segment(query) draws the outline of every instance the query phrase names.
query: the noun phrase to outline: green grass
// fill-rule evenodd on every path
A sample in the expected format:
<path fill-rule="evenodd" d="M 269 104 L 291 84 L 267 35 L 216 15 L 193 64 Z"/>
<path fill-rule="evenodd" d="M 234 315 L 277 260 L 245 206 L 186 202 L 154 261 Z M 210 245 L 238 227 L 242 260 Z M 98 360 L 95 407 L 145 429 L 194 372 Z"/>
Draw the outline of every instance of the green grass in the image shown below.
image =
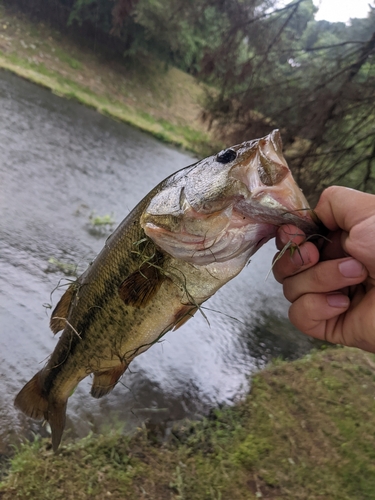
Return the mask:
<path fill-rule="evenodd" d="M 1 500 L 20 499 L 57 500 L 61 499 L 96 500 L 107 498 L 137 500 L 147 498 L 162 500 L 178 499 L 195 500 L 254 500 L 258 498 L 298 500 L 373 500 L 375 489 L 375 403 L 373 390 L 375 379 L 375 357 L 357 350 L 340 348 L 326 350 L 290 363 L 279 361 L 254 377 L 252 391 L 246 399 L 233 407 L 213 410 L 209 417 L 197 422 L 187 422 L 174 428 L 167 441 L 143 427 L 131 438 L 112 432 L 104 436 L 90 436 L 75 443 L 65 443 L 57 455 L 51 453 L 49 441 L 22 444 L 11 461 L 9 472 L 0 487 Z"/>
<path fill-rule="evenodd" d="M 58 48 L 54 50 L 57 57 L 58 57 L 60 61 L 69 65 L 69 67 L 75 70 L 79 70 L 82 69 L 82 65 L 79 61 L 72 57 L 61 49 Z"/>

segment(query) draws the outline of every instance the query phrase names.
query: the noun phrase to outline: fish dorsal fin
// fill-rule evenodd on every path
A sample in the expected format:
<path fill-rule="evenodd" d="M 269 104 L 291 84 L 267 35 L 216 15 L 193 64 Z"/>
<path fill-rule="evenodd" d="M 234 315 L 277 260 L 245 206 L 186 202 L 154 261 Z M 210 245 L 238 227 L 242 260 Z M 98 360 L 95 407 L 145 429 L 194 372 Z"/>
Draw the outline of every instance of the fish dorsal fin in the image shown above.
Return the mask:
<path fill-rule="evenodd" d="M 94 373 L 94 377 L 92 386 L 91 391 L 91 395 L 95 398 L 100 398 L 105 395 L 112 391 L 115 386 L 127 367 L 127 363 L 123 363 L 119 365 L 105 371 L 101 372 Z"/>
<path fill-rule="evenodd" d="M 126 305 L 128 305 L 140 308 L 145 307 L 147 304 L 157 292 L 165 278 L 160 269 L 151 262 L 147 262 L 142 265 L 139 270 L 129 275 L 121 284 L 118 290 L 120 297 Z"/>
<path fill-rule="evenodd" d="M 62 296 L 56 306 L 51 315 L 50 323 L 50 327 L 53 333 L 55 334 L 64 329 L 66 325 L 66 322 L 71 304 L 76 292 L 76 286 L 72 283 Z"/>

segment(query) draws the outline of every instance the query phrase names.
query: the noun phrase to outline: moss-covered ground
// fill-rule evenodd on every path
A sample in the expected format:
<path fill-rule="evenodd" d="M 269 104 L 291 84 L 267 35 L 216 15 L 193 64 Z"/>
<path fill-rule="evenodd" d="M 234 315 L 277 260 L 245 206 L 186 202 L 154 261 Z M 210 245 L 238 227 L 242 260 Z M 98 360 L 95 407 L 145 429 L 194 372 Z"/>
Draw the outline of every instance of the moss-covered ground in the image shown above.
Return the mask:
<path fill-rule="evenodd" d="M 250 394 L 240 403 L 232 407 L 216 409 L 203 421 L 186 423 L 174 429 L 168 438 L 162 438 L 144 428 L 131 437 L 114 434 L 91 436 L 75 443 L 63 444 L 58 454 L 53 455 L 48 441 L 37 441 L 22 445 L 8 464 L 2 464 L 6 471 L 0 489 L 1 500 L 25 499 L 48 500 L 150 499 L 161 500 L 251 500 L 255 499 L 322 500 L 374 500 L 375 494 L 375 356 L 354 349 L 336 348 L 309 355 L 298 361 L 275 363 L 255 376 Z"/>
<path fill-rule="evenodd" d="M 4 5 L 0 0 L 0 67 L 45 87 L 62 97 L 74 99 L 116 119 L 130 124 L 153 135 L 161 140 L 178 145 L 195 152 L 202 156 L 221 146 L 215 143 L 200 119 L 202 110 L 203 88 L 193 77 L 173 67 L 168 68 L 160 62 L 150 58 L 126 61 L 122 57 L 97 46 L 88 46 L 73 40 L 69 36 L 54 29 L 42 22 L 31 21 L 23 14 Z"/>

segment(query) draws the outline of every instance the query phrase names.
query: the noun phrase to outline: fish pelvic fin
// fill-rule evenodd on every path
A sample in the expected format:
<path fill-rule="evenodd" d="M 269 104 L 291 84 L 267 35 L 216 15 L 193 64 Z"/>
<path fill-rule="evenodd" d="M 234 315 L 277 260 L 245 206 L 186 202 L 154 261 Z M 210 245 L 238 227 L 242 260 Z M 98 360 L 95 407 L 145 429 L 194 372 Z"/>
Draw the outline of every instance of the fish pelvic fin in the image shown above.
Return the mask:
<path fill-rule="evenodd" d="M 51 427 L 52 437 L 52 446 L 54 451 L 56 451 L 60 443 L 62 435 L 65 425 L 67 400 L 61 402 L 57 401 L 50 401 L 43 389 L 43 380 L 42 371 L 40 371 L 24 386 L 15 398 L 14 405 L 26 415 L 34 419 L 39 420 L 46 419 Z"/>
<path fill-rule="evenodd" d="M 72 283 L 62 296 L 51 314 L 50 325 L 51 330 L 55 334 L 62 330 L 66 327 L 67 320 L 71 304 L 75 296 L 77 289 L 77 285 Z"/>
<path fill-rule="evenodd" d="M 102 372 L 98 372 L 94 373 L 94 377 L 93 382 L 91 389 L 91 395 L 95 398 L 100 398 L 112 391 L 125 371 L 128 365 L 125 362 L 115 367 Z"/>

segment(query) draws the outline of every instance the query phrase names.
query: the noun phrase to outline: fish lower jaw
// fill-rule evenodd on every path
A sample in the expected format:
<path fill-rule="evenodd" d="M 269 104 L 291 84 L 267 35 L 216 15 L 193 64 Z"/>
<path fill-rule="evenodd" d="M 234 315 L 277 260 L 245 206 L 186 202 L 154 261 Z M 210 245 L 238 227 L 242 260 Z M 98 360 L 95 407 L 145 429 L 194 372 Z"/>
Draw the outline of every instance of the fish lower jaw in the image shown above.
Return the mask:
<path fill-rule="evenodd" d="M 144 227 L 145 234 L 155 242 L 163 240 L 176 240 L 176 242 L 178 238 L 178 243 L 188 246 L 203 246 L 207 241 L 207 237 L 204 235 L 199 235 L 193 234 L 183 231 L 174 232 L 162 227 L 156 225 L 152 223 L 147 223 Z"/>
<path fill-rule="evenodd" d="M 245 262 L 267 241 L 275 236 L 277 231 L 277 226 L 272 224 L 262 223 L 256 223 L 246 218 L 246 224 L 238 225 L 238 217 L 236 217 L 231 225 L 225 230 L 218 234 L 203 238 L 197 235 L 191 235 L 184 233 L 177 233 L 169 232 L 165 230 L 159 231 L 149 227 L 145 227 L 145 232 L 154 242 L 159 247 L 174 258 L 191 264 L 195 266 L 206 266 L 212 263 L 219 263 L 231 261 L 242 255 Z"/>

